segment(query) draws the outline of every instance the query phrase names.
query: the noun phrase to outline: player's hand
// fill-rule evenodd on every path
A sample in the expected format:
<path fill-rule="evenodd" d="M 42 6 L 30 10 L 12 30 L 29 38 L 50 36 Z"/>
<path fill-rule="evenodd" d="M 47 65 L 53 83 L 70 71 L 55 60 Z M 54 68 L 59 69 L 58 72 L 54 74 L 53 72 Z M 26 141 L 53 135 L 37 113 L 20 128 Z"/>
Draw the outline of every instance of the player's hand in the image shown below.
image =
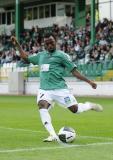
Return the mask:
<path fill-rule="evenodd" d="M 11 35 L 11 40 L 14 46 L 15 45 L 18 43 L 16 37 L 12 36 Z"/>
<path fill-rule="evenodd" d="M 94 90 L 95 89 L 97 88 L 97 84 L 95 82 L 91 81 L 90 80 L 90 84 Z"/>

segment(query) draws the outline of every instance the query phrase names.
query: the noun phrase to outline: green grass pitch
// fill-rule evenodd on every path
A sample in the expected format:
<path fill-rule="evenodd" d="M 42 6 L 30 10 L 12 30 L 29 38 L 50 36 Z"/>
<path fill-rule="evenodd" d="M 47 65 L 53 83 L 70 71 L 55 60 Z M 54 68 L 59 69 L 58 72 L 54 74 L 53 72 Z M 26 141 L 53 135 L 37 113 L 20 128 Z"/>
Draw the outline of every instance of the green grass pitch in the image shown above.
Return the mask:
<path fill-rule="evenodd" d="M 40 120 L 38 109 L 36 103 L 36 96 L 0 96 L 0 160 L 113 160 L 113 98 L 104 98 L 82 97 L 77 97 L 78 102 L 82 102 L 89 101 L 99 103 L 104 107 L 104 111 L 100 113 L 101 112 L 90 111 L 79 114 L 74 114 L 67 110 L 57 105 L 53 108 L 52 108 L 50 112 L 52 119 L 56 132 L 63 126 L 69 126 L 73 127 L 76 131 L 77 135 L 76 140 L 72 143 L 68 145 L 61 145 L 56 142 L 48 143 L 41 141 L 49 135 L 45 130 Z"/>

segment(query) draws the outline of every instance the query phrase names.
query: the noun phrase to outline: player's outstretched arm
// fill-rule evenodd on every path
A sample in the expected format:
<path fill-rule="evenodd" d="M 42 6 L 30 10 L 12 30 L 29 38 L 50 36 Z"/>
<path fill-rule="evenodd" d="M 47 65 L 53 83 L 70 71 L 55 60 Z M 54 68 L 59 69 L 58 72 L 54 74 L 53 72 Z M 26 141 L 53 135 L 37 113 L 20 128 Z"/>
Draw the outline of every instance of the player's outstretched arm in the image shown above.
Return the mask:
<path fill-rule="evenodd" d="M 26 52 L 22 49 L 19 43 L 16 38 L 17 37 L 12 36 L 11 39 L 12 43 L 18 50 L 20 54 L 20 57 L 25 60 L 27 60 L 28 56 Z"/>
<path fill-rule="evenodd" d="M 72 72 L 73 76 L 74 76 L 79 79 L 84 81 L 91 85 L 93 89 L 96 89 L 97 88 L 97 84 L 94 82 L 90 80 L 81 74 L 77 69 L 73 69 Z"/>

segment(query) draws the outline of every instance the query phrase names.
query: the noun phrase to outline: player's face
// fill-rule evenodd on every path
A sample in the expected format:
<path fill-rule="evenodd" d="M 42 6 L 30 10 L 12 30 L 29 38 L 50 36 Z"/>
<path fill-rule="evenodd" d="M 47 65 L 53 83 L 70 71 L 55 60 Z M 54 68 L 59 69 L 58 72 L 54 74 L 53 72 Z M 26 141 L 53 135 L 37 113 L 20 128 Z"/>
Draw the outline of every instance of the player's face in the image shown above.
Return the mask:
<path fill-rule="evenodd" d="M 44 41 L 46 50 L 47 50 L 52 53 L 53 52 L 56 50 L 56 43 L 55 39 L 51 36 L 48 38 L 44 38 Z"/>

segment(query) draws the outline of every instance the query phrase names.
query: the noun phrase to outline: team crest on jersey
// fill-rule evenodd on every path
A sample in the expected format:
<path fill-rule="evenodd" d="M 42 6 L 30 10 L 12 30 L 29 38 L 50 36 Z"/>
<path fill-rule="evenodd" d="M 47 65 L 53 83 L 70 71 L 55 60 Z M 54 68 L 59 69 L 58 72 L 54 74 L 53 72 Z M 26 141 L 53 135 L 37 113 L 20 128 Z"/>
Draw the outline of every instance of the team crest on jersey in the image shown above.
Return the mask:
<path fill-rule="evenodd" d="M 50 70 L 49 69 L 50 64 L 42 64 L 40 68 L 40 69 L 42 72 L 46 72 Z"/>
<path fill-rule="evenodd" d="M 70 97 L 65 97 L 64 100 L 66 104 L 69 104 L 71 102 Z"/>

